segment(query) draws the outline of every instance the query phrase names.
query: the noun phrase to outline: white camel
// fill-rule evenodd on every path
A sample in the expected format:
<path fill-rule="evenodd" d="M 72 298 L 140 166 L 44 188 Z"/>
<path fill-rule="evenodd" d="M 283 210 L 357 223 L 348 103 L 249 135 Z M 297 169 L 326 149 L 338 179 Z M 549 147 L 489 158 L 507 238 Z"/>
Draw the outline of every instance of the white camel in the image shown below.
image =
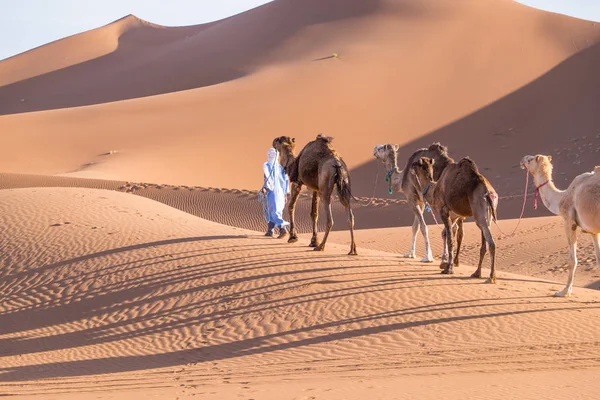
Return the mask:
<path fill-rule="evenodd" d="M 592 235 L 595 249 L 597 265 L 600 269 L 600 166 L 596 166 L 593 172 L 584 173 L 575 177 L 567 189 L 563 191 L 556 188 L 552 180 L 552 156 L 538 155 L 534 156 L 528 155 L 521 160 L 521 166 L 529 171 L 532 175 L 535 183 L 534 204 L 539 194 L 544 205 L 553 213 L 562 216 L 569 247 L 569 274 L 567 283 L 564 289 L 556 293 L 555 296 L 571 296 L 577 261 L 576 249 L 577 245 L 577 228 L 579 227 L 583 233 L 588 233 Z"/>

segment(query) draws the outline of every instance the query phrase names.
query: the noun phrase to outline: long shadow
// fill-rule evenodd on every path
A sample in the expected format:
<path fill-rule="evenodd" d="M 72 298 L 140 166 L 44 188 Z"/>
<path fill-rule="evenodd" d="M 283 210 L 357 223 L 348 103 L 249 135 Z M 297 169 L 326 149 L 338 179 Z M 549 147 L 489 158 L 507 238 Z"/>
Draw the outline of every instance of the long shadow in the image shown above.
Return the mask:
<path fill-rule="evenodd" d="M 481 314 L 425 319 L 421 321 L 394 323 L 322 334 L 307 338 L 294 340 L 294 335 L 305 334 L 330 328 L 343 328 L 355 323 L 373 322 L 382 318 L 401 317 L 424 312 L 423 309 L 392 311 L 336 321 L 238 341 L 192 349 L 151 355 L 116 357 L 79 361 L 48 363 L 41 369 L 39 365 L 8 368 L 0 368 L 0 381 L 7 382 L 50 378 L 82 376 L 97 374 L 124 372 L 173 366 L 191 362 L 209 362 L 290 349 L 296 349 L 311 345 L 327 343 L 335 341 L 423 326 L 506 316 L 524 315 L 578 309 L 571 307 L 554 307 L 541 309 L 485 313 Z M 433 307 L 428 312 L 451 310 L 451 307 Z M 279 344 L 268 344 L 272 340 L 280 341 L 286 337 L 290 340 Z M 600 307 L 584 307 L 587 309 Z"/>
<path fill-rule="evenodd" d="M 267 297 L 286 291 L 293 293 L 295 289 L 310 285 L 325 285 L 336 282 L 332 279 L 351 275 L 356 277 L 361 273 L 351 273 L 357 267 L 347 266 L 292 271 L 284 274 L 266 274 L 229 281 L 225 284 L 246 282 L 284 275 L 301 275 L 318 273 L 329 274 L 291 280 L 269 286 L 269 290 L 256 289 L 217 297 L 187 305 L 173 308 L 119 322 L 105 324 L 101 326 L 42 338 L 24 338 L 0 339 L 0 355 L 4 356 L 28 354 L 98 344 L 104 344 L 116 341 L 134 338 L 139 339 L 147 335 L 164 333 L 176 329 L 184 329 L 210 322 L 217 323 L 227 318 L 240 317 L 253 313 L 279 309 L 295 305 L 306 304 L 319 300 L 330 300 L 339 299 L 359 293 L 370 293 L 394 290 L 398 289 L 381 289 L 391 284 L 373 284 L 357 286 L 350 288 L 326 290 L 300 295 L 255 302 L 248 305 L 210 312 L 187 318 L 178 318 L 174 321 L 155 323 L 180 314 L 217 305 L 223 302 L 237 299 L 243 294 L 252 296 L 252 292 L 260 298 Z M 153 297 L 152 302 L 170 299 L 174 297 L 212 289 L 222 284 L 207 285 L 190 290 L 180 291 L 164 296 Z M 117 307 L 122 310 L 133 310 L 149 302 L 145 299 Z M 139 329 L 134 326 L 151 322 L 150 326 Z M 75 320 L 88 317 L 77 313 Z M 128 328 L 122 332 L 114 333 L 114 329 Z M 63 306 L 61 312 L 73 312 Z M 29 328 L 42 326 L 39 322 Z M 116 312 L 112 308 L 103 312 Z M 27 350 L 17 350 L 16 345 Z"/>
<path fill-rule="evenodd" d="M 181 284 L 191 279 L 214 278 L 230 273 L 247 272 L 257 269 L 270 268 L 269 264 L 264 261 L 245 262 L 230 262 L 240 258 L 235 256 L 226 259 L 194 265 L 185 269 L 180 268 L 169 271 L 160 271 L 140 277 L 114 283 L 80 292 L 75 292 L 68 296 L 61 297 L 54 301 L 47 301 L 38 305 L 28 306 L 11 309 L 0 314 L 4 321 L 0 326 L 0 333 L 5 334 L 13 332 L 5 317 L 10 317 L 15 321 L 20 321 L 18 331 L 35 327 L 45 326 L 33 314 L 38 313 L 42 316 L 49 317 L 55 312 L 57 318 L 50 318 L 50 321 L 60 320 L 64 323 L 79 319 L 83 317 L 89 318 L 104 312 L 130 306 L 131 300 L 149 295 L 158 289 L 167 285 Z M 153 300 L 168 298 L 200 291 L 204 289 L 211 289 L 243 282 L 253 277 L 237 278 L 233 281 L 222 281 L 171 293 L 161 296 L 154 296 Z M 33 290 L 28 287 L 23 290 L 11 293 L 10 298 L 34 298 L 44 294 L 39 292 L 44 289 L 45 285 L 41 283 L 42 290 Z M 156 265 L 179 260 L 170 259 L 148 264 L 144 264 L 134 267 L 141 270 L 146 269 L 152 265 Z M 270 257 L 275 258 L 281 254 L 280 253 L 262 254 L 258 256 L 246 256 L 245 259 Z M 79 285 L 87 280 L 73 279 L 63 284 L 68 285 Z M 297 260 L 297 257 L 282 258 L 277 257 L 281 261 Z M 303 265 L 305 262 L 298 261 L 286 265 Z M 312 259 L 324 263 L 334 259 Z M 20 318 L 23 312 L 29 313 L 28 318 Z M 96 276 L 87 278 L 88 282 L 96 279 Z M 235 254 L 235 250 L 229 250 L 228 254 Z M 283 275 L 298 271 L 279 273 Z M 98 309 L 98 303 L 105 305 Z M 28 280 L 17 282 L 21 285 Z M 122 273 L 127 271 L 120 270 L 115 273 Z M 200 253 L 197 257 L 206 255 Z M 92 308 L 92 303 L 97 308 Z"/>
<path fill-rule="evenodd" d="M 20 337 L 0 339 L 0 355 L 4 356 L 61 350 L 165 334 L 175 329 L 187 331 L 208 324 L 222 325 L 231 318 L 246 318 L 251 314 L 273 311 L 280 312 L 290 307 L 308 307 L 315 301 L 335 302 L 349 296 L 391 292 L 412 287 L 465 285 L 469 278 L 446 278 L 435 272 L 419 269 L 403 269 L 401 277 L 394 268 L 399 257 L 351 257 L 318 253 L 302 248 L 284 252 L 265 252 L 264 240 L 248 245 L 242 243 L 239 249 L 220 245 L 174 253 L 163 247 L 168 244 L 191 243 L 200 238 L 184 238 L 123 247 L 76 258 L 60 263 L 72 270 L 82 267 L 76 264 L 93 261 L 96 270 L 110 275 L 99 288 L 82 284 L 95 278 L 86 271 L 78 284 L 64 281 L 61 285 L 87 288 L 80 292 L 29 308 L 21 308 L 0 316 L 2 334 L 21 332 L 79 321 L 95 321 L 104 315 L 132 315 L 143 309 L 152 310 L 131 318 L 110 320 L 95 327 L 40 337 Z M 421 324 L 450 322 L 461 318 L 434 319 L 413 325 L 396 324 L 344 331 L 351 324 L 377 321 L 383 318 L 399 317 L 426 312 L 442 312 L 461 308 L 478 309 L 491 306 L 520 304 L 519 300 L 532 300 L 540 297 L 515 297 L 502 299 L 459 300 L 451 303 L 424 305 L 351 318 L 244 340 L 187 351 L 176 351 L 152 356 L 126 357 L 80 362 L 46 364 L 43 368 L 28 366 L 0 370 L 0 381 L 25 380 L 56 376 L 72 376 L 153 368 L 181 364 L 183 358 L 196 362 L 232 358 L 259 352 L 267 352 L 400 329 Z M 152 246 L 164 248 L 165 255 L 146 257 L 142 263 L 122 263 L 122 269 L 113 268 L 106 256 L 127 251 L 140 251 Z M 288 335 L 303 334 L 338 326 L 343 332 L 296 340 Z M 164 257 L 180 267 L 161 271 L 149 268 L 165 262 Z M 51 298 L 52 288 L 42 287 L 34 294 L 38 298 Z M 200 299 L 177 306 L 177 299 L 192 296 L 202 292 Z M 241 236 L 209 236 L 200 240 L 237 239 Z M 208 257 L 208 261 L 186 265 L 195 257 Z M 287 340 L 284 344 L 268 345 L 270 339 Z M 154 308 L 153 304 L 176 304 L 172 307 Z M 28 288 L 19 294 L 22 299 L 28 297 Z M 124 272 L 128 278 L 124 281 L 117 275 Z M 547 304 L 551 300 L 544 298 L 536 303 Z M 366 281 L 362 279 L 362 275 L 377 277 Z M 496 314 L 480 314 L 478 318 L 490 317 Z M 307 293 L 300 290 L 307 286 L 313 286 Z M 230 303 L 240 299 L 249 300 L 238 304 Z M 343 281 L 345 285 L 334 287 L 329 286 Z M 233 291 L 221 289 L 232 287 L 241 288 Z M 252 246 L 261 253 L 252 254 Z M 210 258 L 218 252 L 217 261 Z M 118 359 L 119 366 L 110 365 Z M 109 263 L 105 268 L 97 263 Z M 477 280 L 471 280 L 474 285 L 481 283 Z M 317 266 L 305 265 L 315 261 Z M 223 252 L 231 254 L 223 258 Z M 80 370 L 93 365 L 89 370 Z"/>
<path fill-rule="evenodd" d="M 246 12 L 211 24 L 177 28 L 163 28 L 143 24 L 123 34 L 119 39 L 118 48 L 110 54 L 56 71 L 0 87 L 0 115 L 89 105 L 154 95 L 214 85 L 242 77 L 252 72 L 272 51 L 299 31 L 318 24 L 360 17 L 374 12 L 379 8 L 381 0 L 277 0 Z M 419 6 L 404 3 L 405 12 L 415 13 Z M 286 57 L 297 59 L 306 51 L 307 47 Z"/>
<path fill-rule="evenodd" d="M 575 54 L 530 83 L 494 102 L 460 119 L 402 146 L 398 153 L 398 165 L 403 168 L 410 155 L 417 149 L 438 141 L 448 146 L 450 155 L 457 160 L 467 155 L 475 161 L 484 175 L 489 179 L 501 198 L 498 210 L 500 219 L 517 218 L 521 210 L 523 190 L 525 185 L 525 172 L 519 168 L 520 159 L 527 154 L 549 154 L 553 156 L 555 182 L 559 188 L 566 188 L 576 175 L 592 170 L 598 162 L 600 131 L 600 75 L 600 44 L 596 44 Z M 373 160 L 350 171 L 355 195 L 372 196 L 375 166 Z M 385 181 L 381 179 L 374 195 L 379 198 L 405 198 L 399 194 L 388 195 Z M 543 206 L 534 211 L 530 200 L 524 217 L 544 216 L 551 215 Z M 413 218 L 411 213 L 400 211 L 401 225 L 411 225 Z M 388 142 L 397 143 L 398 138 L 390 137 Z M 530 197 L 534 188 L 530 185 Z"/>
<path fill-rule="evenodd" d="M 585 288 L 593 289 L 597 289 L 600 290 L 600 280 L 596 280 L 595 282 L 590 283 L 585 286 Z"/>
<path fill-rule="evenodd" d="M 318 262 L 324 267 L 300 270 L 293 267 L 305 265 L 306 258 L 299 259 L 298 254 L 306 254 L 308 250 L 286 251 L 284 257 L 281 252 L 265 253 L 265 249 L 275 249 L 282 245 L 266 245 L 259 243 L 252 245 L 222 246 L 183 252 L 177 257 L 167 250 L 163 255 L 133 262 L 118 264 L 123 269 L 115 266 L 99 267 L 93 272 L 87 272 L 52 281 L 53 285 L 74 287 L 80 287 L 91 281 L 98 281 L 101 275 L 111 275 L 107 284 L 78 291 L 54 299 L 43 292 L 52 290 L 40 276 L 52 268 L 59 266 L 68 266 L 70 270 L 78 269 L 76 263 L 93 260 L 95 264 L 111 262 L 102 258 L 113 254 L 172 244 L 195 241 L 199 238 L 182 238 L 124 247 L 75 258 L 32 270 L 22 272 L 17 278 L 3 281 L 6 295 L 3 300 L 6 304 L 20 302 L 24 299 L 47 298 L 42 303 L 8 309 L 0 314 L 0 333 L 7 334 L 52 325 L 58 321 L 66 323 L 86 318 L 92 318 L 105 313 L 141 306 L 150 301 L 167 301 L 176 297 L 229 286 L 255 280 L 318 272 L 322 274 L 330 270 L 344 270 L 352 267 L 329 268 L 326 263 L 347 260 L 346 256 L 321 255 L 308 249 L 310 262 Z M 181 264 L 199 257 L 210 257 L 227 253 L 231 256 L 189 266 L 180 265 L 177 269 L 144 273 L 149 268 L 167 262 Z M 161 295 L 152 295 L 164 287 L 183 284 L 192 279 L 209 279 L 213 282 L 198 286 L 188 287 Z M 266 270 L 283 263 L 292 270 L 281 271 L 232 279 L 228 276 L 262 270 Z M 231 239 L 241 236 L 212 236 L 200 238 L 204 240 Z M 237 251 L 261 250 L 261 254 L 238 256 Z M 122 275 L 134 277 L 123 280 Z M 377 257 L 379 263 L 386 258 Z"/>
<path fill-rule="evenodd" d="M 282 258 L 280 253 L 262 254 L 251 256 L 246 255 L 241 263 L 235 249 L 229 249 L 232 257 L 162 272 L 158 272 L 121 282 L 118 276 L 108 281 L 118 281 L 115 285 L 105 285 L 96 289 L 90 289 L 67 298 L 62 297 L 55 302 L 46 302 L 39 306 L 22 308 L 5 312 L 2 324 L 2 334 L 11 333 L 82 320 L 93 320 L 100 315 L 128 313 L 152 303 L 169 303 L 178 297 L 201 293 L 205 296 L 212 290 L 253 282 L 254 288 L 218 296 L 214 296 L 183 306 L 175 307 L 96 327 L 39 339 L 17 338 L 0 340 L 0 355 L 23 354 L 72 348 L 163 333 L 173 329 L 185 329 L 203 323 L 270 310 L 322 300 L 338 299 L 356 294 L 397 290 L 397 286 L 390 285 L 425 282 L 433 280 L 448 281 L 445 277 L 420 270 L 402 272 L 412 274 L 404 278 L 394 277 L 395 271 L 377 271 L 377 274 L 387 274 L 390 278 L 347 288 L 326 290 L 263 301 L 254 301 L 248 305 L 203 313 L 185 319 L 178 315 L 217 306 L 224 301 L 230 301 L 243 296 L 268 297 L 282 290 L 294 293 L 294 288 L 306 285 L 330 283 L 342 277 L 359 277 L 363 273 L 352 270 L 357 268 L 362 270 L 373 268 L 369 266 L 346 264 L 328 267 L 328 263 L 348 259 L 342 256 L 317 256 L 298 260 L 297 255 L 306 251 L 295 251 Z M 217 279 L 204 284 L 156 294 L 166 287 L 185 283 L 191 279 L 209 279 Z M 269 259 L 286 265 L 286 271 L 267 271 L 273 267 Z M 22 298 L 45 296 L 39 292 L 31 293 L 27 291 L 17 294 Z M 265 285 L 259 283 L 263 280 L 275 280 L 289 276 L 284 282 Z M 318 262 L 320 267 L 300 269 L 307 261 Z M 206 253 L 198 249 L 193 257 L 204 257 L 215 252 Z M 152 264 L 140 264 L 134 268 L 147 269 Z M 230 278 L 242 273 L 252 275 L 236 278 Z M 189 251 L 179 253 L 190 259 Z M 183 257 L 168 260 L 178 263 Z M 166 261 L 156 261 L 149 259 L 155 265 Z M 128 271 L 130 276 L 136 276 L 136 271 Z M 377 264 L 376 268 L 383 268 L 387 264 Z M 72 287 L 77 282 L 64 282 Z M 256 244 L 257 248 L 264 249 L 262 245 Z M 120 328 L 126 332 L 114 332 Z"/>
<path fill-rule="evenodd" d="M 112 249 L 77 257 L 46 265 L 35 269 L 2 276 L 3 278 L 12 277 L 19 277 L 33 272 L 38 273 L 42 273 L 47 270 L 62 267 L 70 264 L 87 261 L 92 259 L 104 257 L 121 253 L 131 251 L 154 247 L 193 242 L 202 241 L 237 239 L 247 239 L 250 237 L 246 235 L 219 235 L 215 236 L 203 236 L 183 238 L 171 239 L 153 242 L 144 243 Z M 239 247 L 237 246 L 232 246 L 232 248 Z"/>

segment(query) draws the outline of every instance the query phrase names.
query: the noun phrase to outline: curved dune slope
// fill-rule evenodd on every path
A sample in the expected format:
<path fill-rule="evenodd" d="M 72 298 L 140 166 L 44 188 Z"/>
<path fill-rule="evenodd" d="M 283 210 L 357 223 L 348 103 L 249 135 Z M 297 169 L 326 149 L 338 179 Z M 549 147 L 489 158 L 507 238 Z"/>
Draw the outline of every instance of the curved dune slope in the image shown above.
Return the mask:
<path fill-rule="evenodd" d="M 0 145 L 4 150 L 0 168 L 3 172 L 55 174 L 180 185 L 257 189 L 262 181 L 261 164 L 274 136 L 285 134 L 296 137 L 300 147 L 320 132 L 334 136 L 337 149 L 352 169 L 355 195 L 370 195 L 375 172 L 371 163 L 373 145 L 392 141 L 401 145 L 403 159 L 417 147 L 438 139 L 448 145 L 454 157 L 472 156 L 503 196 L 517 193 L 524 185 L 515 166 L 525 153 L 548 152 L 557 156 L 557 184 L 593 167 L 598 131 L 598 68 L 600 25 L 536 10 L 505 0 L 480 2 L 461 0 L 391 1 L 277 0 L 264 6 L 210 25 L 169 29 L 146 24 L 132 17 L 82 35 L 110 35 L 102 42 L 74 36 L 0 63 L 0 71 L 6 71 L 0 87 L 0 114 L 16 114 L 0 116 Z M 386 197 L 384 182 L 379 183 L 378 197 Z M 58 55 L 54 62 L 45 51 Z M 72 64 L 61 55 L 69 54 Z M 73 107 L 106 102 L 88 107 Z"/>
<path fill-rule="evenodd" d="M 0 230 L 0 241 L 4 243 L 0 260 L 0 391 L 4 394 L 80 395 L 87 392 L 100 396 L 129 394 L 130 398 L 169 393 L 183 395 L 234 392 L 221 398 L 236 398 L 240 391 L 255 393 L 260 382 L 292 379 L 306 384 L 325 379 L 331 384 L 351 374 L 375 383 L 382 368 L 401 382 L 448 372 L 464 377 L 470 374 L 515 372 L 537 374 L 553 368 L 600 368 L 597 321 L 600 316 L 597 292 L 578 288 L 576 298 L 569 300 L 547 297 L 558 285 L 504 273 L 496 286 L 467 278 L 463 272 L 453 277 L 441 276 L 436 266 L 408 262 L 392 254 L 362 249 L 357 257 L 346 256 L 347 247 L 333 245 L 322 254 L 298 245 L 289 245 L 253 232 L 205 221 L 144 198 L 104 190 L 61 188 L 0 190 L 0 212 L 4 217 Z M 232 388 L 221 389 L 226 381 Z M 291 397 L 299 392 L 285 392 Z"/>

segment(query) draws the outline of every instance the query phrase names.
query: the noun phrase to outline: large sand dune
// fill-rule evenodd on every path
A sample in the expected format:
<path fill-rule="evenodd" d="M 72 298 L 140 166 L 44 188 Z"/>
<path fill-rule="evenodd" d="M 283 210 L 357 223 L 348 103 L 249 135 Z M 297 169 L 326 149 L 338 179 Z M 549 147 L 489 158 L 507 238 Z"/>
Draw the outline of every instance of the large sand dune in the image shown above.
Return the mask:
<path fill-rule="evenodd" d="M 352 169 L 372 160 L 372 146 L 384 142 L 400 143 L 404 158 L 418 146 L 438 139 L 449 146 L 453 157 L 472 156 L 504 195 L 521 190 L 522 182 L 513 168 L 525 152 L 553 152 L 565 146 L 572 147 L 558 158 L 557 172 L 568 178 L 592 168 L 598 125 L 598 44 L 600 25 L 536 10 L 508 1 L 352 1 L 324 0 L 304 2 L 280 0 L 212 25 L 183 28 L 155 27 L 130 17 L 91 32 L 58 41 L 0 63 L 0 113 L 9 114 L 0 118 L 0 146 L 4 149 L 0 171 L 43 174 L 71 173 L 83 177 L 256 190 L 261 181 L 261 165 L 273 137 L 284 134 L 296 137 L 301 145 L 322 131 L 337 138 L 335 144 Z M 356 194 L 368 195 L 375 170 L 369 165 L 353 173 Z M 206 87 L 205 74 L 226 74 L 228 69 L 237 70 L 238 79 L 213 79 L 224 83 Z M 181 90 L 189 90 L 120 102 L 104 102 Z M 112 156 L 102 156 L 111 150 L 120 151 Z M 339 57 L 315 61 L 335 53 Z M 73 107 L 93 103 L 105 103 L 87 107 Z M 102 41 L 89 35 L 106 35 Z M 27 111 L 64 109 L 37 113 Z"/>

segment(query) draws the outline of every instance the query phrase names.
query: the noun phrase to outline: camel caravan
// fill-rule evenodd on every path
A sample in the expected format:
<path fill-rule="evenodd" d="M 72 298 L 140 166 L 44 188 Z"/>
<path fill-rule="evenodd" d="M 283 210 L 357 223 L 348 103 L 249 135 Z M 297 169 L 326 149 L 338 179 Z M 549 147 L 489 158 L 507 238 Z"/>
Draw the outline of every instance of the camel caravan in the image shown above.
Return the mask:
<path fill-rule="evenodd" d="M 478 266 L 470 277 L 481 278 L 483 261 L 488 250 L 490 254 L 490 274 L 488 282 L 496 283 L 495 243 L 490 227 L 496 216 L 499 197 L 490 182 L 480 172 L 475 162 L 466 156 L 457 162 L 449 156 L 447 148 L 439 143 L 434 143 L 428 147 L 416 150 L 408 159 L 401 171 L 398 166 L 398 144 L 376 145 L 372 154 L 385 165 L 388 193 L 403 192 L 414 215 L 411 246 L 403 257 L 416 258 L 416 245 L 418 234 L 422 234 L 424 242 L 424 256 L 420 261 L 426 263 L 434 262 L 427 225 L 423 215 L 427 210 L 439 216 L 443 225 L 442 238 L 443 247 L 440 267 L 442 274 L 454 274 L 454 267 L 459 266 L 459 258 L 463 235 L 463 222 L 467 218 L 472 216 L 481 233 L 481 242 Z M 349 255 L 357 255 L 354 233 L 354 217 L 351 206 L 352 195 L 349 171 L 342 158 L 332 145 L 332 138 L 320 134 L 297 154 L 295 139 L 285 136 L 273 139 L 273 147 L 279 152 L 279 161 L 291 183 L 291 196 L 288 206 L 290 220 L 289 243 L 298 242 L 295 220 L 295 207 L 301 190 L 305 186 L 313 192 L 311 214 L 313 231 L 309 246 L 318 251 L 323 251 L 333 224 L 331 201 L 335 189 L 341 203 L 347 211 L 351 242 Z M 536 208 L 538 194 L 545 206 L 553 213 L 562 216 L 569 247 L 569 274 L 566 287 L 554 296 L 568 296 L 572 295 L 574 276 L 577 265 L 576 247 L 577 243 L 577 229 L 592 235 L 597 265 L 600 269 L 600 166 L 596 166 L 594 171 L 578 175 L 565 191 L 557 189 L 552 180 L 552 156 L 527 156 L 522 158 L 520 165 L 532 175 L 535 184 L 534 203 Z M 319 242 L 317 224 L 320 201 L 324 205 L 327 215 L 327 222 L 323 240 Z"/>

